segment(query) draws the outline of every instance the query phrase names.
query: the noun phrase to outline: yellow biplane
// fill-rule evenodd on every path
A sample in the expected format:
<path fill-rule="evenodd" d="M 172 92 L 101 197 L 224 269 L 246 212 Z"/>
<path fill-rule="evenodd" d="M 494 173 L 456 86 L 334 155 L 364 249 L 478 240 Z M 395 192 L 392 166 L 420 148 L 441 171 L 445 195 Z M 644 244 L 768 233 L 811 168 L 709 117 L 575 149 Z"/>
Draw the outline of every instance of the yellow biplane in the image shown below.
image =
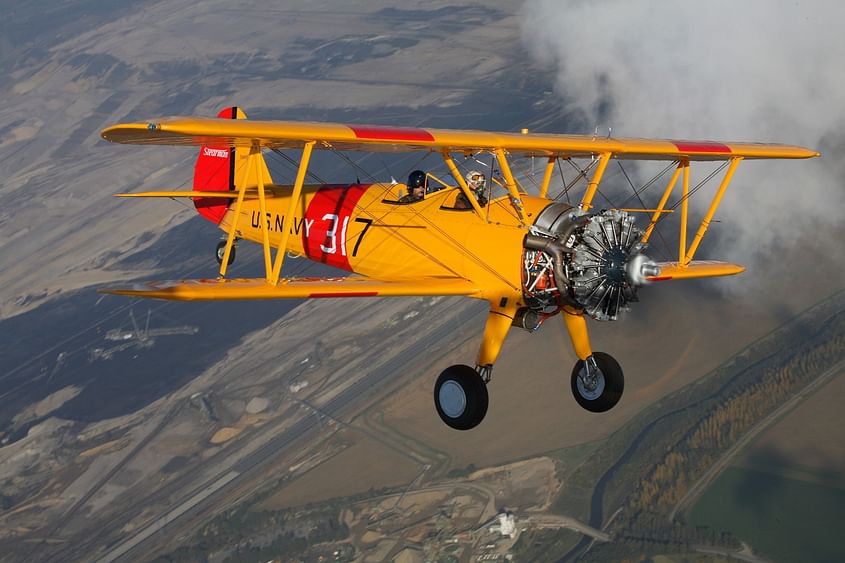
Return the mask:
<path fill-rule="evenodd" d="M 199 213 L 219 226 L 228 236 L 218 246 L 219 277 L 215 279 L 146 282 L 127 287 L 100 290 L 106 293 L 173 300 L 216 300 L 461 295 L 488 301 L 489 313 L 475 367 L 456 365 L 442 371 L 433 390 L 437 413 L 448 426 L 462 431 L 477 426 L 487 413 L 490 373 L 511 326 L 533 331 L 560 312 L 578 358 L 571 375 L 571 387 L 577 403 L 591 412 L 605 412 L 619 401 L 625 384 L 621 367 L 610 355 L 592 350 L 585 319 L 612 320 L 635 298 L 637 287 L 653 281 L 733 275 L 745 271 L 741 265 L 693 259 L 739 163 L 748 159 L 817 157 L 820 153 L 796 146 L 726 142 L 600 138 L 595 136 L 513 133 L 274 121 L 250 121 L 238 107 L 225 108 L 216 118 L 175 117 L 113 126 L 102 131 L 103 139 L 121 144 L 200 146 L 192 191 L 118 194 L 131 197 L 192 197 Z M 426 185 L 415 199 L 405 185 L 393 183 L 304 185 L 309 163 L 314 149 L 435 153 L 441 156 L 455 182 L 435 191 Z M 611 159 L 668 161 L 673 171 L 656 209 L 594 209 L 593 200 Z M 691 162 L 722 161 L 727 170 L 691 242 L 687 246 L 687 220 Z M 680 179 L 680 239 L 678 261 L 654 263 L 643 252 Z M 580 204 L 570 205 L 547 198 L 554 167 L 560 160 L 588 158 L 592 164 Z M 467 183 L 454 158 L 491 154 L 500 169 L 498 198 L 488 189 L 489 200 Z M 225 275 L 240 239 L 263 245 L 264 279 L 230 279 Z M 286 252 L 360 275 L 330 278 L 285 278 L 280 275 Z M 293 186 L 274 185 L 261 150 L 302 149 Z M 511 170 L 510 157 L 540 157 L 544 171 L 537 196 L 527 194 Z M 637 227 L 631 213 L 644 210 L 651 219 L 644 229 Z"/>

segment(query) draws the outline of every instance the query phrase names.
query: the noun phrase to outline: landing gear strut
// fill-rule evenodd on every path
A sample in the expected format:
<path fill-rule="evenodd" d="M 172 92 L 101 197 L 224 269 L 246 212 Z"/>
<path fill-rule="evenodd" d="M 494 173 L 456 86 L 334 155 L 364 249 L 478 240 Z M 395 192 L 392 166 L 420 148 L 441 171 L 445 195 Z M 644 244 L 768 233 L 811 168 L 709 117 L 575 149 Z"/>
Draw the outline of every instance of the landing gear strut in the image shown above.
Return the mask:
<path fill-rule="evenodd" d="M 484 377 L 475 369 L 466 365 L 453 365 L 443 371 L 437 380 L 434 390 L 434 398 L 436 409 L 443 422 L 452 428 L 459 430 L 468 430 L 474 428 L 482 421 L 486 414 L 488 406 L 488 393 Z"/>
<path fill-rule="evenodd" d="M 220 240 L 217 245 L 215 252 L 215 257 L 218 264 L 222 264 L 225 252 L 226 242 L 225 240 Z M 227 266 L 232 264 L 235 260 L 236 251 L 237 243 L 237 238 L 231 249 Z"/>
<path fill-rule="evenodd" d="M 614 358 L 608 354 L 600 352 L 595 352 L 585 360 L 579 360 L 574 366 L 571 377 L 571 385 L 573 394 L 577 403 L 586 410 L 597 413 L 606 412 L 616 405 L 622 396 L 624 385 L 624 376 L 621 368 Z"/>

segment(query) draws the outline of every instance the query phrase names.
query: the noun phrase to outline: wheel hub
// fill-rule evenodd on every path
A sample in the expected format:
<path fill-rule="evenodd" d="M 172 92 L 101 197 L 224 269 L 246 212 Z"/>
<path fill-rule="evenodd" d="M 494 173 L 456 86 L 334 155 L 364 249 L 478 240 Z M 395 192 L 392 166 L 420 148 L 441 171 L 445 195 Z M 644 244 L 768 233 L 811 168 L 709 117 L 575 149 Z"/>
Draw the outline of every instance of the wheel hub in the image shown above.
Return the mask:
<path fill-rule="evenodd" d="M 577 387 L 580 394 L 587 400 L 595 400 L 601 396 L 605 388 L 605 380 L 603 372 L 596 364 L 594 359 L 590 356 L 584 363 L 579 373 L 577 380 Z"/>
<path fill-rule="evenodd" d="M 444 382 L 439 391 L 439 402 L 442 410 L 449 418 L 457 418 L 461 416 L 466 409 L 467 403 L 467 398 L 464 389 L 456 382 L 452 380 Z"/>

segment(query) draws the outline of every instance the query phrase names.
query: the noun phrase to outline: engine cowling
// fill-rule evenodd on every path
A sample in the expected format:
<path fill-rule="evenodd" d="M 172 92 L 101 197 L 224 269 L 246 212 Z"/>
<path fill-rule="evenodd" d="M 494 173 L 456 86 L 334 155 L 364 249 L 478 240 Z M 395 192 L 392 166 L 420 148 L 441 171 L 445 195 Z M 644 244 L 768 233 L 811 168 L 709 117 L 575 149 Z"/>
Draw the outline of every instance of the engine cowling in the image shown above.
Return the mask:
<path fill-rule="evenodd" d="M 547 207 L 538 217 L 525 239 L 523 258 L 523 294 L 530 309 L 537 311 L 550 312 L 566 305 L 582 310 L 596 320 L 617 320 L 620 311 L 626 309 L 629 303 L 637 300 L 636 288 L 647 283 L 647 277 L 659 275 L 659 267 L 644 254 L 645 246 L 641 241 L 643 232 L 636 227 L 634 218 L 624 211 L 606 210 L 593 214 L 586 214 L 565 204 L 556 203 Z"/>

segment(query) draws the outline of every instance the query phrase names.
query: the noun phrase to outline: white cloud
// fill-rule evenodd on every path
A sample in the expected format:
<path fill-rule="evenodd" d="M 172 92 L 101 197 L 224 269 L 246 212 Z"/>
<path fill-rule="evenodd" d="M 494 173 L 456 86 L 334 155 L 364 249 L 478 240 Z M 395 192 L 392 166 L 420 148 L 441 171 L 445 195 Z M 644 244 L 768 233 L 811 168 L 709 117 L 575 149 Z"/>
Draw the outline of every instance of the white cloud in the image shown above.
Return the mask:
<path fill-rule="evenodd" d="M 845 144 L 845 33 L 841 32 L 845 6 L 834 1 L 790 2 L 717 0 L 704 3 L 659 1 L 624 2 L 620 0 L 592 1 L 529 0 L 525 5 L 523 41 L 535 57 L 554 71 L 563 109 L 581 111 L 588 123 L 613 126 L 613 136 L 687 138 L 773 142 L 797 144 L 828 151 L 821 160 L 743 162 L 716 218 L 726 220 L 720 227 L 722 246 L 719 256 L 698 256 L 752 262 L 812 233 L 841 224 L 845 201 L 840 160 Z M 830 249 L 841 263 L 844 253 L 837 242 Z M 698 197 L 698 210 L 709 202 Z"/>

